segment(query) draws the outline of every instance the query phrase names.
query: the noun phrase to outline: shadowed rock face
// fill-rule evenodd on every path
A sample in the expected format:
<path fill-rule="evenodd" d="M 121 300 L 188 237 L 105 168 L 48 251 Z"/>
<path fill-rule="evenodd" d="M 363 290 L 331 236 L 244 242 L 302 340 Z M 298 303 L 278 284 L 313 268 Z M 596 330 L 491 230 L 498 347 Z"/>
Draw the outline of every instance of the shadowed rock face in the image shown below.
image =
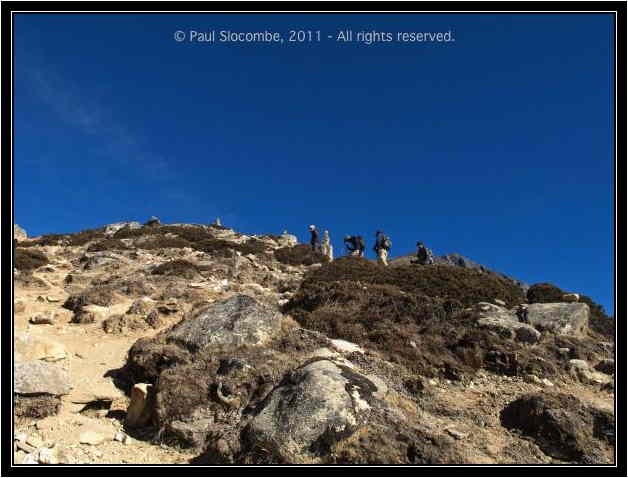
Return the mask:
<path fill-rule="evenodd" d="M 204 348 L 209 345 L 257 345 L 267 341 L 278 327 L 279 314 L 261 305 L 253 298 L 243 295 L 238 295 L 226 300 L 209 306 L 196 313 L 194 317 L 182 322 L 169 333 L 166 338 L 166 342 L 179 344 L 191 351 L 196 351 Z"/>
<path fill-rule="evenodd" d="M 323 454 L 335 443 L 351 435 L 359 425 L 370 408 L 369 401 L 377 387 L 367 378 L 329 360 L 317 360 L 287 375 L 280 386 L 276 388 L 268 398 L 257 416 L 253 419 L 245 432 L 251 448 L 260 448 L 272 450 L 279 462 L 294 462 L 304 456 Z"/>
<path fill-rule="evenodd" d="M 523 396 L 512 402 L 502 410 L 500 416 L 502 425 L 508 428 L 514 428 L 533 438 L 545 453 L 559 459 L 581 463 L 593 463 L 602 461 L 604 442 L 614 442 L 614 417 L 609 413 L 586 405 L 574 396 L 541 394 Z"/>

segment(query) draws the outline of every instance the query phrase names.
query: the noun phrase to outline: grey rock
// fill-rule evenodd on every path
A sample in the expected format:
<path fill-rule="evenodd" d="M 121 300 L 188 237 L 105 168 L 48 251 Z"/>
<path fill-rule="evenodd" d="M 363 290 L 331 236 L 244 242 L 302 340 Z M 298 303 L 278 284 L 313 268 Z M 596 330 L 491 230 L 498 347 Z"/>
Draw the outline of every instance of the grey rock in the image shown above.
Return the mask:
<path fill-rule="evenodd" d="M 24 395 L 45 394 L 58 396 L 68 394 L 71 389 L 69 375 L 61 368 L 52 364 L 36 360 L 20 363 L 16 363 L 14 367 L 14 393 Z"/>
<path fill-rule="evenodd" d="M 541 333 L 529 324 L 523 323 L 517 320 L 517 316 L 512 312 L 503 307 L 485 302 L 480 302 L 472 309 L 476 319 L 476 323 L 479 327 L 491 330 L 504 337 L 526 343 L 535 343 L 539 341 L 541 337 Z"/>
<path fill-rule="evenodd" d="M 370 380 L 348 368 L 328 360 L 317 360 L 287 375 L 279 386 L 269 395 L 263 408 L 252 420 L 245 431 L 250 443 L 255 448 L 263 448 L 275 454 L 275 459 L 280 462 L 300 463 L 324 453 L 335 443 L 350 436 L 364 421 L 371 406 L 372 394 L 377 391 L 376 387 Z"/>
<path fill-rule="evenodd" d="M 28 237 L 26 231 L 17 224 L 14 224 L 13 229 L 13 237 L 19 241 L 23 241 L 27 239 Z"/>
<path fill-rule="evenodd" d="M 527 305 L 524 320 L 538 330 L 560 335 L 581 336 L 585 334 L 589 321 L 589 308 L 587 304 L 583 303 L 536 303 Z"/>
<path fill-rule="evenodd" d="M 273 310 L 262 305 L 254 299 L 245 295 L 236 295 L 226 300 L 212 304 L 201 309 L 188 318 L 181 322 L 167 334 L 166 339 L 169 343 L 176 343 L 192 351 L 196 351 L 214 344 L 239 346 L 244 344 L 257 345 L 264 343 L 277 331 L 280 325 L 280 314 Z"/>
<path fill-rule="evenodd" d="M 124 228 L 133 229 L 138 229 L 142 227 L 141 223 L 134 221 L 128 222 L 121 222 L 110 224 L 104 226 L 104 235 L 110 236 L 114 234 L 118 231 Z"/>

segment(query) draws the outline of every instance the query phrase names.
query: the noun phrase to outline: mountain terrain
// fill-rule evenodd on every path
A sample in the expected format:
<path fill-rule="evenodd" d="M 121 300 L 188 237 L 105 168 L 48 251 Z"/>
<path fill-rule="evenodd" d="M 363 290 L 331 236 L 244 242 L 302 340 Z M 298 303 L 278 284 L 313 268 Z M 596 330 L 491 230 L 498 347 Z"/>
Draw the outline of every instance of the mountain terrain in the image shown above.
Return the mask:
<path fill-rule="evenodd" d="M 330 262 L 291 235 L 246 235 L 220 225 L 121 222 L 71 234 L 51 234 L 30 238 L 19 226 L 14 229 L 14 463 L 39 464 L 462 464 L 610 464 L 615 462 L 614 369 L 615 323 L 590 297 L 545 283 L 530 286 L 455 254 L 442 256 L 432 265 L 411 265 L 409 255 L 392 260 L 389 268 L 357 257 L 340 257 Z"/>

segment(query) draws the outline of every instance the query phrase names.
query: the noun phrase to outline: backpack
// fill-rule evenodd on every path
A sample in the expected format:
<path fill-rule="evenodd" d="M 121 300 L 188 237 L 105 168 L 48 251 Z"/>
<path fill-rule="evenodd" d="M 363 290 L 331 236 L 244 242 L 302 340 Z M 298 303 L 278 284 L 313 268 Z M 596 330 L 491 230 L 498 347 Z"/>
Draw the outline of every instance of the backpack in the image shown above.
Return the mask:
<path fill-rule="evenodd" d="M 363 250 L 365 249 L 365 243 L 363 238 L 361 237 L 363 236 L 357 236 L 357 241 L 358 249 Z"/>
<path fill-rule="evenodd" d="M 390 250 L 392 246 L 392 242 L 388 236 L 384 236 L 381 243 L 383 248 L 387 250 Z"/>
<path fill-rule="evenodd" d="M 428 257 L 428 253 L 427 248 L 426 248 L 423 246 L 419 248 L 417 255 L 418 260 L 422 263 L 424 263 L 427 261 Z"/>

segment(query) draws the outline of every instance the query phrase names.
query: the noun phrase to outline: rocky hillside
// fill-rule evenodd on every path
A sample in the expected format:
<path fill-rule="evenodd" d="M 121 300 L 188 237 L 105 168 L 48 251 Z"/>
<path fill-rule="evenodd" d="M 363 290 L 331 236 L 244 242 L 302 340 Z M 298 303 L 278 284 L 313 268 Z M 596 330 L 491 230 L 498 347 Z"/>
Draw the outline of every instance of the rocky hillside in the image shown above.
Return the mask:
<path fill-rule="evenodd" d="M 614 459 L 614 325 L 599 306 L 584 296 L 569 294 L 547 283 L 525 288 L 501 275 L 448 263 L 420 266 L 399 262 L 387 269 L 364 259 L 343 257 L 329 263 L 289 235 L 248 236 L 221 226 L 182 224 L 143 226 L 138 223 L 117 223 L 94 230 L 29 238 L 21 234 L 15 251 L 14 306 L 15 459 L 17 463 L 340 464 L 572 464 L 612 463 Z"/>

